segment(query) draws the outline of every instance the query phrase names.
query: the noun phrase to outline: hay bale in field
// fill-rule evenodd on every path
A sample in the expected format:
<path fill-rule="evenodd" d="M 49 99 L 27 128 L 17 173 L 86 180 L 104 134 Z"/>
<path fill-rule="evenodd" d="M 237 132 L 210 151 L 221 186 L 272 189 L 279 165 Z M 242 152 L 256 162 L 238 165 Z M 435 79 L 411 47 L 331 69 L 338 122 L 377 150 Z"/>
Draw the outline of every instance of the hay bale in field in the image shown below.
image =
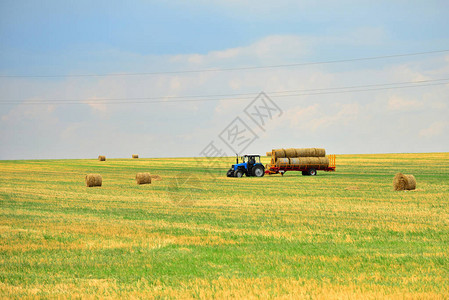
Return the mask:
<path fill-rule="evenodd" d="M 136 154 L 133 154 L 132 157 L 134 159 L 136 159 L 140 157 Z"/>
<path fill-rule="evenodd" d="M 416 186 L 416 180 L 414 176 L 400 173 L 397 173 L 394 178 L 393 181 L 393 187 L 395 191 L 408 190 L 415 190 Z"/>
<path fill-rule="evenodd" d="M 286 156 L 285 150 L 283 149 L 278 149 L 274 150 L 275 152 L 276 158 L 285 158 Z"/>
<path fill-rule="evenodd" d="M 266 156 L 271 156 L 272 154 L 271 150 L 270 152 L 266 152 Z"/>
<path fill-rule="evenodd" d="M 106 157 L 101 155 L 99 157 L 98 155 L 98 160 L 101 161 L 105 161 L 106 159 Z"/>
<path fill-rule="evenodd" d="M 137 185 L 138 184 L 150 184 L 151 182 L 151 177 L 150 173 L 142 172 L 144 173 L 137 173 L 135 178 L 136 178 Z"/>
<path fill-rule="evenodd" d="M 158 181 L 162 180 L 162 177 L 158 175 L 150 175 L 152 181 Z"/>
<path fill-rule="evenodd" d="M 99 174 L 87 174 L 85 177 L 86 186 L 89 187 L 102 186 L 102 176 Z"/>

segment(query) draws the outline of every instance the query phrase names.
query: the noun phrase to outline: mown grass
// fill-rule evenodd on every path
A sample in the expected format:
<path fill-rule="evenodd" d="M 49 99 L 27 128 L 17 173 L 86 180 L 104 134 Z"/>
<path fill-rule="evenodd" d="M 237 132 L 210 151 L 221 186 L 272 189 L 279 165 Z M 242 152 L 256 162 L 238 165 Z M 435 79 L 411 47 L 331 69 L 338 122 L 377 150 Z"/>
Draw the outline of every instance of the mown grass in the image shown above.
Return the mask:
<path fill-rule="evenodd" d="M 176 298 L 247 297 L 357 297 L 371 298 L 388 297 L 449 298 L 449 153 L 420 154 L 337 155 L 337 171 L 333 173 L 319 172 L 318 177 L 303 176 L 294 172 L 260 178 L 226 178 L 225 174 L 234 158 L 225 159 L 206 172 L 203 166 L 208 163 L 190 158 L 166 159 L 109 159 L 104 162 L 89 160 L 0 161 L 0 297 L 172 297 Z M 396 192 L 392 190 L 392 180 L 395 173 L 415 174 L 418 183 L 416 191 Z M 134 178 L 136 173 L 147 171 L 163 178 L 148 185 L 136 186 Z M 83 181 L 86 173 L 99 173 L 103 175 L 103 188 L 87 188 Z"/>

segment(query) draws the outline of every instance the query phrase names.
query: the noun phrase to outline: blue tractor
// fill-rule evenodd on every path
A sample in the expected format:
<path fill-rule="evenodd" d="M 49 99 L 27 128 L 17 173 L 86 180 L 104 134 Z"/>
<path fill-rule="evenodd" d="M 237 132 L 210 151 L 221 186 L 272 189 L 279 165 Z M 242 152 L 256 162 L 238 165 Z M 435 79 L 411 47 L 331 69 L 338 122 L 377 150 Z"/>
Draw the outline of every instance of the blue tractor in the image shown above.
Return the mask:
<path fill-rule="evenodd" d="M 236 160 L 236 164 L 233 164 L 227 173 L 227 177 L 236 177 L 240 178 L 245 174 L 247 177 L 252 176 L 259 177 L 263 177 L 265 173 L 265 167 L 261 164 L 260 159 L 260 155 L 245 155 L 241 157 L 242 162 L 239 164 L 239 159 L 237 154 Z"/>

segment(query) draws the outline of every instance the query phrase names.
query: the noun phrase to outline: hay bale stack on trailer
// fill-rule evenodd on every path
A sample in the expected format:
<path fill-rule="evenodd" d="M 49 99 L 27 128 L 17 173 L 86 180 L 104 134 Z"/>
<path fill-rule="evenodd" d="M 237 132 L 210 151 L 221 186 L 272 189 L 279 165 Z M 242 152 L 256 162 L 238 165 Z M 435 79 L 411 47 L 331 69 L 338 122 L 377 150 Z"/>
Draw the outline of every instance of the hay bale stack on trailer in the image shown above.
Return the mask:
<path fill-rule="evenodd" d="M 335 155 L 330 155 L 326 156 L 326 151 L 322 148 L 289 148 L 287 149 L 273 149 L 271 156 L 271 163 L 266 166 L 266 174 L 276 174 L 280 173 L 282 175 L 287 171 L 301 171 L 303 175 L 316 175 L 316 170 L 335 171 Z"/>

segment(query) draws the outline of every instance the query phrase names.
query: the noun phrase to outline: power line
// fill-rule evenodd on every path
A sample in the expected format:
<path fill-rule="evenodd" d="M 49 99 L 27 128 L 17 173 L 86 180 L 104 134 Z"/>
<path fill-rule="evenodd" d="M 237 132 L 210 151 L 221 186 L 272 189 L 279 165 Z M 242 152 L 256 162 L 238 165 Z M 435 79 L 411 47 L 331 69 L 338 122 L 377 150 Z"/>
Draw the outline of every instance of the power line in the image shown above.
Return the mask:
<path fill-rule="evenodd" d="M 0 102 L 0 105 L 12 105 L 17 104 L 34 105 L 65 104 L 140 104 L 163 103 L 198 102 L 222 101 L 227 100 L 227 101 L 246 100 L 253 98 L 256 93 L 247 93 L 243 94 L 233 94 L 211 95 L 199 95 L 189 96 L 183 100 L 181 96 L 170 99 L 166 99 L 162 97 L 156 98 L 108 98 L 88 100 L 87 99 L 69 100 L 40 100 L 29 102 L 5 101 Z M 337 87 L 318 89 L 293 90 L 287 91 L 267 92 L 267 94 L 277 97 L 294 97 L 318 95 L 331 94 L 336 94 L 373 91 L 412 88 L 434 86 L 448 84 L 449 78 L 444 79 L 426 80 L 420 81 L 376 84 L 341 87 Z M 212 98 L 219 96 L 221 98 Z M 191 98 L 197 97 L 196 100 Z M 250 97 L 242 97 L 244 96 L 252 96 Z M 145 100 L 152 100 L 150 101 L 143 101 Z"/>
<path fill-rule="evenodd" d="M 173 99 L 177 99 L 182 100 L 182 99 L 203 98 L 224 98 L 246 96 L 252 96 L 258 92 L 253 92 L 244 93 L 222 94 L 196 95 L 174 96 L 167 96 L 145 97 L 138 97 L 116 98 L 103 98 L 89 99 L 88 102 L 116 101 L 145 100 L 156 100 L 160 99 L 165 101 Z M 391 86 L 395 85 L 416 84 L 444 81 L 449 81 L 449 78 L 444 78 L 440 79 L 426 80 L 400 82 L 363 85 L 336 87 L 325 88 L 311 89 L 289 90 L 279 91 L 267 91 L 266 93 L 272 95 L 277 94 L 292 93 L 301 92 L 322 91 L 333 90 L 348 89 L 361 88 L 372 87 Z M 81 99 L 55 99 L 35 100 L 35 102 L 69 102 L 86 101 L 86 97 Z M 15 102 L 12 100 L 0 100 L 0 103 L 5 102 Z M 14 100 L 18 102 L 25 100 Z M 34 102 L 32 99 L 28 102 Z"/>
<path fill-rule="evenodd" d="M 99 77 L 112 76 L 116 77 L 121 76 L 135 76 L 158 75 L 176 74 L 197 73 L 214 72 L 237 71 L 247 70 L 266 69 L 278 68 L 293 67 L 313 65 L 328 64 L 373 60 L 395 58 L 440 53 L 449 52 L 449 48 L 448 49 L 440 50 L 421 52 L 388 55 L 380 56 L 346 59 L 322 61 L 300 63 L 284 64 L 261 66 L 236 67 L 234 68 L 219 68 L 205 69 L 191 70 L 169 71 L 147 72 L 122 73 L 100 74 L 77 74 L 69 75 L 65 74 L 51 75 L 0 75 L 0 78 L 55 78 L 62 77 L 60 78 L 79 77 Z"/>

